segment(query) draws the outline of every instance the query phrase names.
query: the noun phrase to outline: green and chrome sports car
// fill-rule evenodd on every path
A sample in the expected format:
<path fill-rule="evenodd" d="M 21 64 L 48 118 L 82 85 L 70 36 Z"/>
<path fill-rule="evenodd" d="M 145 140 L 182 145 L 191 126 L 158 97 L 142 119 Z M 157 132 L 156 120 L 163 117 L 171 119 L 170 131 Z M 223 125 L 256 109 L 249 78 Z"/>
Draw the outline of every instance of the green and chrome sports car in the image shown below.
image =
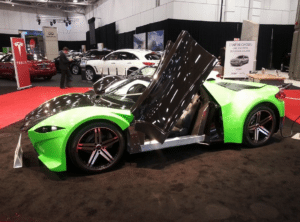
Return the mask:
<path fill-rule="evenodd" d="M 164 55 L 153 76 L 138 76 L 125 80 L 109 92 L 101 94 L 78 94 L 78 93 L 63 95 L 50 100 L 41 105 L 26 116 L 22 131 L 28 132 L 29 137 L 40 159 L 50 170 L 58 172 L 67 170 L 67 158 L 80 169 L 90 172 L 99 172 L 110 169 L 118 163 L 125 150 L 132 154 L 142 152 L 195 143 L 202 144 L 210 144 L 216 141 L 223 141 L 227 143 L 244 143 L 252 147 L 261 146 L 269 142 L 270 138 L 279 128 L 284 116 L 284 103 L 281 98 L 285 95 L 277 87 L 256 83 L 233 81 L 204 81 L 217 62 L 216 58 L 203 49 L 187 32 L 183 31 L 174 44 L 168 42 Z"/>

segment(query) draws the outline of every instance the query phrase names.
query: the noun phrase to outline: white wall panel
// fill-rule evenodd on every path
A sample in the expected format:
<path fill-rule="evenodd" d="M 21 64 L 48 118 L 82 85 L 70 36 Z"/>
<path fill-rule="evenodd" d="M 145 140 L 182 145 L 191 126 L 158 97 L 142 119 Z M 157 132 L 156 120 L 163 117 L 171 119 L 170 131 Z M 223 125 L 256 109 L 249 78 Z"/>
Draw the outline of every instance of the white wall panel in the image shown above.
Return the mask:
<path fill-rule="evenodd" d="M 252 8 L 257 9 L 261 9 L 261 3 L 262 2 L 258 1 L 253 0 Z"/>
<path fill-rule="evenodd" d="M 211 21 L 216 21 L 218 16 L 217 11 L 218 11 L 218 7 L 217 5 L 199 4 L 193 3 L 189 3 L 189 13 L 191 15 L 187 18 L 190 20 L 194 20 Z"/>
<path fill-rule="evenodd" d="M 296 10 L 295 13 L 290 13 L 289 16 L 289 24 L 295 24 L 296 18 Z"/>
<path fill-rule="evenodd" d="M 163 5 L 174 1 L 175 0 L 160 0 L 160 5 Z"/>
<path fill-rule="evenodd" d="M 157 7 L 153 9 L 154 22 L 162 21 L 167 19 L 168 17 L 167 4 L 164 4 L 164 5 Z"/>
<path fill-rule="evenodd" d="M 270 3 L 270 9 L 275 10 L 285 10 L 289 11 L 290 9 L 290 0 L 272 0 L 268 2 Z"/>
<path fill-rule="evenodd" d="M 207 0 L 207 4 L 211 4 L 220 5 L 221 4 L 221 0 Z"/>
<path fill-rule="evenodd" d="M 2 29 L 6 29 L 4 30 L 8 29 L 8 23 L 6 22 L 7 20 L 7 16 L 6 18 L 7 12 L 5 10 L 1 10 L 0 8 L 0 28 Z M 6 30 L 5 34 L 7 32 Z"/>
<path fill-rule="evenodd" d="M 175 0 L 175 2 L 182 2 L 195 3 L 204 4 L 208 4 L 206 3 L 210 4 L 210 0 Z"/>
<path fill-rule="evenodd" d="M 133 5 L 132 3 L 133 10 L 133 14 L 135 14 L 152 9 L 156 6 L 156 0 L 133 0 Z"/>
<path fill-rule="evenodd" d="M 289 14 L 291 14 L 287 11 L 283 11 L 282 13 L 281 24 L 289 24 Z"/>
<path fill-rule="evenodd" d="M 141 13 L 140 14 L 140 18 L 141 24 L 146 25 L 144 24 L 149 24 L 154 22 L 154 13 L 152 8 L 151 10 L 145 11 Z"/>
<path fill-rule="evenodd" d="M 281 23 L 282 11 L 265 10 L 261 10 L 260 23 L 263 24 L 283 24 Z"/>
<path fill-rule="evenodd" d="M 185 20 L 189 19 L 190 15 L 189 8 L 189 3 L 183 2 L 174 2 L 174 18 L 179 19 L 185 19 Z"/>
<path fill-rule="evenodd" d="M 249 11 L 248 8 L 241 8 L 240 15 L 240 21 L 243 22 L 243 20 L 249 20 L 248 15 Z"/>

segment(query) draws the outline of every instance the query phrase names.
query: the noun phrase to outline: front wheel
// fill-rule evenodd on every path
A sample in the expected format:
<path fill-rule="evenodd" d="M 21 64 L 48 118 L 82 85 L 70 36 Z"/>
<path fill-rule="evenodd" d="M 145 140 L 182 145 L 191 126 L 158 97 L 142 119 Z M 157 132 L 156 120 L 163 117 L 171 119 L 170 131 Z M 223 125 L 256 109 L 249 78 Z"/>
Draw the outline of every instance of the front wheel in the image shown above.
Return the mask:
<path fill-rule="evenodd" d="M 77 75 L 80 73 L 80 67 L 77 65 L 73 65 L 71 69 L 72 74 Z"/>
<path fill-rule="evenodd" d="M 252 110 L 248 115 L 245 122 L 244 127 L 244 142 L 247 146 L 252 147 L 258 147 L 266 144 L 271 138 L 274 133 L 276 124 L 276 116 L 273 110 L 267 106 L 263 105 L 260 105 Z"/>
<path fill-rule="evenodd" d="M 93 123 L 85 126 L 77 132 L 70 144 L 68 148 L 68 152 L 71 160 L 74 165 L 80 169 L 91 173 L 96 172 L 100 172 L 111 169 L 118 163 L 122 156 L 124 152 L 125 146 L 125 141 L 123 135 L 117 127 L 109 123 L 103 122 L 99 122 L 97 123 Z"/>
<path fill-rule="evenodd" d="M 95 78 L 95 70 L 94 72 L 93 68 L 87 68 L 85 74 L 87 80 L 90 81 L 94 80 Z"/>

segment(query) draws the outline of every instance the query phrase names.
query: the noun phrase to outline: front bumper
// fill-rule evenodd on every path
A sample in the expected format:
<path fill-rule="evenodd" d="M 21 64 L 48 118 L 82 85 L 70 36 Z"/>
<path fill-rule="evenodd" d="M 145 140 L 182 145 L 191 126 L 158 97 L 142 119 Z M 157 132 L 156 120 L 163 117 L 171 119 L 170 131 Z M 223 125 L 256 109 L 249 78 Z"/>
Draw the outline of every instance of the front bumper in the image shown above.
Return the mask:
<path fill-rule="evenodd" d="M 30 140 L 33 145 L 34 148 L 38 155 L 38 159 L 50 170 L 55 172 L 59 172 L 66 171 L 67 167 L 66 165 L 65 142 L 65 137 L 64 137 L 67 132 L 65 129 L 51 132 L 47 133 L 39 133 L 31 129 L 31 130 L 28 131 L 28 135 Z"/>

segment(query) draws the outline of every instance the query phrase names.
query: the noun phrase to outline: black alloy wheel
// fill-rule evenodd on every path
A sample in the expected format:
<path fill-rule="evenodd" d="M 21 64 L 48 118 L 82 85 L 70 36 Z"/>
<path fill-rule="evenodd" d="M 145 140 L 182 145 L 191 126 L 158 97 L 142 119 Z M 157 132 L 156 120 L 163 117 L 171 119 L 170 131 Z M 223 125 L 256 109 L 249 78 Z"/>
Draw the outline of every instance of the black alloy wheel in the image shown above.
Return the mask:
<path fill-rule="evenodd" d="M 124 137 L 120 130 L 115 126 L 109 123 L 103 122 L 96 122 L 88 125 L 79 130 L 74 137 L 68 148 L 68 152 L 71 160 L 74 165 L 80 169 L 91 173 L 100 172 L 104 171 L 109 170 L 115 166 L 119 161 L 124 153 L 125 147 L 125 142 Z"/>
<path fill-rule="evenodd" d="M 79 66 L 75 64 L 75 65 L 72 66 L 71 70 L 72 74 L 77 75 L 80 73 L 80 67 Z"/>
<path fill-rule="evenodd" d="M 258 147 L 266 144 L 271 138 L 274 133 L 276 124 L 276 116 L 273 110 L 267 106 L 263 105 L 260 105 L 251 111 L 246 119 L 244 126 L 244 143 L 250 147 Z"/>
<path fill-rule="evenodd" d="M 96 75 L 94 70 L 92 69 L 94 68 L 89 67 L 86 69 L 85 76 L 88 81 L 93 81 L 94 80 Z"/>

